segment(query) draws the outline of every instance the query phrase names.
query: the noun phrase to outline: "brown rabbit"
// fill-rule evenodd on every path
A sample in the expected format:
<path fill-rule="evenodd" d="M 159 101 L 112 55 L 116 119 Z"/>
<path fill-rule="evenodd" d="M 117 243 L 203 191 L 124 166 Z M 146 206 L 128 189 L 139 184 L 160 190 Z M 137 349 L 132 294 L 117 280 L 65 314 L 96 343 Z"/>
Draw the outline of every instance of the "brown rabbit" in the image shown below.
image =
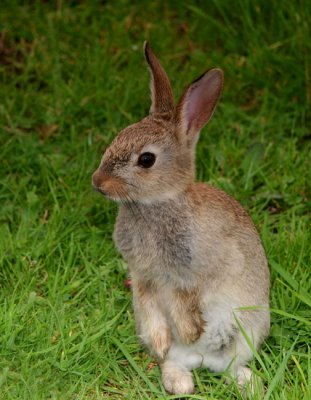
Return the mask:
<path fill-rule="evenodd" d="M 174 394 L 193 393 L 194 387 L 191 370 L 204 365 L 215 372 L 228 369 L 241 386 L 251 379 L 251 370 L 243 365 L 253 357 L 250 342 L 257 349 L 268 333 L 270 324 L 269 307 L 269 274 L 265 253 L 257 232 L 249 216 L 239 203 L 222 191 L 207 184 L 195 183 L 195 148 L 201 129 L 211 118 L 223 87 L 223 71 L 217 68 L 209 70 L 187 87 L 175 109 L 171 86 L 166 74 L 149 45 L 144 43 L 145 56 L 151 72 L 151 91 L 152 103 L 149 116 L 121 131 L 104 154 L 99 167 L 93 175 L 93 186 L 108 198 L 120 202 L 120 209 L 115 226 L 114 239 L 117 247 L 127 262 L 132 280 L 133 300 L 137 331 L 142 341 L 158 359 L 161 366 L 163 383 L 167 391 Z"/>

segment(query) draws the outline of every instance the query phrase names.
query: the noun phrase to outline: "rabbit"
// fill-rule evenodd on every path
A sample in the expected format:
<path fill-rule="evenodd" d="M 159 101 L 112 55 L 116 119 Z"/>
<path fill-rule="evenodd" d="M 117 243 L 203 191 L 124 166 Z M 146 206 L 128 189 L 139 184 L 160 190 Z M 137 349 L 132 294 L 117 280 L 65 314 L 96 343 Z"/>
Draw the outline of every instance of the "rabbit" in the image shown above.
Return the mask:
<path fill-rule="evenodd" d="M 200 131 L 212 117 L 223 87 L 223 71 L 217 68 L 208 70 L 185 89 L 175 108 L 173 92 L 167 75 L 149 44 L 145 41 L 144 52 L 151 76 L 151 108 L 148 116 L 122 130 L 106 150 L 99 166 L 92 176 L 93 187 L 107 198 L 116 201 L 120 204 L 114 231 L 114 240 L 117 248 L 127 263 L 132 284 L 133 304 L 137 333 L 142 342 L 157 359 L 161 369 L 162 382 L 167 392 L 174 394 L 189 394 L 194 392 L 192 370 L 203 366 L 215 372 L 226 372 L 242 386 L 248 385 L 252 378 L 252 371 L 245 365 L 268 334 L 270 326 L 269 301 L 269 273 L 266 256 L 258 234 L 250 217 L 238 202 L 221 190 L 207 184 L 195 182 L 195 150 Z"/>

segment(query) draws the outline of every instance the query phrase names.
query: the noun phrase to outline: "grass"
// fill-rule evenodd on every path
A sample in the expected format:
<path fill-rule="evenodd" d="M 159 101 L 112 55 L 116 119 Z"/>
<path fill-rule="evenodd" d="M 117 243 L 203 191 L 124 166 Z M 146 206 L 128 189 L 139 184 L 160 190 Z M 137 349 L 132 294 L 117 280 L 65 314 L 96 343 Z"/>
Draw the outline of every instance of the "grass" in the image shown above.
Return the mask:
<path fill-rule="evenodd" d="M 145 116 L 149 108 L 148 77 L 142 55 L 142 42 L 148 38 L 171 78 L 177 98 L 184 87 L 209 67 L 216 65 L 225 69 L 225 87 L 221 102 L 211 123 L 202 132 L 198 148 L 198 179 L 208 181 L 232 194 L 248 209 L 258 227 L 268 255 L 272 275 L 271 292 L 272 325 L 271 334 L 250 365 L 263 382 L 266 400 L 311 399 L 310 194 L 310 70 L 311 38 L 310 31 L 311 3 L 303 0 L 277 2 L 260 0 L 168 2 L 91 1 L 21 2 L 1 1 L 0 10 L 0 158 L 1 162 L 0 209 L 0 399 L 172 399 L 177 397 L 167 396 L 160 382 L 159 370 L 152 359 L 143 351 L 136 340 L 130 294 L 123 284 L 126 274 L 126 267 L 114 248 L 111 238 L 117 207 L 92 192 L 89 178 L 98 164 L 103 150 L 121 128 Z M 191 399 L 242 399 L 235 384 L 225 385 L 225 378 L 202 369 L 195 372 L 197 393 Z M 262 398 L 262 388 L 257 389 L 254 399 Z"/>

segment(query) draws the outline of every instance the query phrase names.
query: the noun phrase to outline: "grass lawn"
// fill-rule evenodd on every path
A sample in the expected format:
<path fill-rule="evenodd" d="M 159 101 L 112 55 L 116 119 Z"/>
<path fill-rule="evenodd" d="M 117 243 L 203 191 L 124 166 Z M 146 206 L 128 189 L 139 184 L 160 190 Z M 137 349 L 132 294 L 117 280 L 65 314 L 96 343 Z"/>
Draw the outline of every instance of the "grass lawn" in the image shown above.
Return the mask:
<path fill-rule="evenodd" d="M 0 399 L 172 399 L 177 397 L 166 395 L 160 381 L 159 368 L 138 344 L 135 334 L 130 292 L 125 288 L 126 266 L 114 248 L 112 234 L 117 206 L 92 191 L 91 175 L 98 165 L 103 150 L 120 129 L 146 115 L 149 109 L 149 76 L 142 54 L 143 40 L 148 39 L 170 76 L 177 99 L 184 87 L 209 67 L 218 66 L 225 70 L 225 85 L 222 99 L 211 123 L 202 132 L 198 147 L 198 179 L 207 181 L 225 190 L 241 202 L 253 217 L 263 240 L 271 270 L 271 334 L 250 365 L 264 385 L 265 399 L 311 399 L 311 269 L 310 195 L 311 57 L 311 2 L 307 0 L 259 1 L 244 0 L 175 1 L 28 1 L 2 0 L 0 6 L 0 306 Z M 243 399 L 235 384 L 225 385 L 225 375 L 216 375 L 202 369 L 195 372 L 196 392 L 192 399 Z M 260 387 L 253 399 L 263 398 Z"/>

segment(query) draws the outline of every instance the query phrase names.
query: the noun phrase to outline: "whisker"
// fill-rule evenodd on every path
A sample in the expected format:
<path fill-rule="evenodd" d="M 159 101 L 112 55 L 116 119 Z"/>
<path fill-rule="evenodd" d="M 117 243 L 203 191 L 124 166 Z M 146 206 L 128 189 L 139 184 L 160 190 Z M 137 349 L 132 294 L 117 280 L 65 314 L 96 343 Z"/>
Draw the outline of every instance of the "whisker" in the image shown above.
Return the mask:
<path fill-rule="evenodd" d="M 132 183 L 128 182 L 125 182 L 127 183 L 125 184 L 133 187 L 138 188 L 138 186 Z"/>

